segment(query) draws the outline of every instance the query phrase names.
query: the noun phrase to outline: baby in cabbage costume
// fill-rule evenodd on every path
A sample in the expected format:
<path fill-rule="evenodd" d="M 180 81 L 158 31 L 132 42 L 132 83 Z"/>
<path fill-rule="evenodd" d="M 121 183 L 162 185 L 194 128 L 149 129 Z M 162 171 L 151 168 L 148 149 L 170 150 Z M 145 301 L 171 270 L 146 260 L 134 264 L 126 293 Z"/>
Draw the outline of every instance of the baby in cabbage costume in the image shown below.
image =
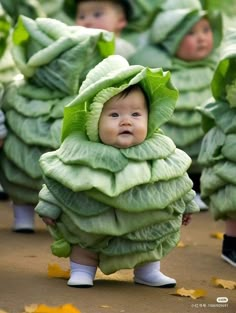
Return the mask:
<path fill-rule="evenodd" d="M 203 139 L 199 156 L 199 161 L 203 167 L 201 178 L 201 194 L 204 200 L 209 204 L 210 210 L 215 220 L 225 220 L 225 231 L 221 257 L 232 266 L 236 267 L 236 126 L 235 128 L 236 115 L 236 28 L 228 30 L 226 35 L 219 64 L 218 65 L 211 84 L 213 98 L 202 108 L 203 124 L 205 135 Z"/>
<path fill-rule="evenodd" d="M 185 151 L 192 158 L 192 162 L 189 172 L 190 177 L 194 183 L 194 189 L 197 193 L 196 199 L 201 209 L 207 209 L 206 204 L 200 199 L 200 181 L 201 167 L 197 161 L 201 143 L 204 134 L 201 125 L 201 116 L 196 108 L 203 105 L 211 96 L 210 85 L 218 59 L 218 47 L 220 43 L 222 28 L 220 15 L 215 13 L 214 14 L 203 10 L 198 0 L 181 1 L 167 0 L 164 4 L 161 12 L 158 13 L 150 30 L 149 39 L 149 45 L 147 45 L 128 60 L 132 64 L 140 64 L 146 66 L 155 67 L 159 66 L 166 70 L 171 71 L 173 83 L 179 91 L 179 97 L 174 114 L 168 122 L 163 126 L 163 130 L 175 143 L 177 147 Z"/>
<path fill-rule="evenodd" d="M 70 15 L 75 19 L 76 25 L 91 28 L 103 29 L 114 33 L 115 37 L 115 54 L 119 54 L 126 58 L 130 57 L 135 51 L 135 47 L 129 42 L 121 37 L 121 33 L 126 27 L 132 15 L 133 11 L 133 3 L 129 0 L 95 0 L 65 0 L 65 4 L 64 4 L 66 12 Z"/>
<path fill-rule="evenodd" d="M 134 281 L 141 284 L 159 287 L 172 287 L 176 284 L 175 280 L 166 276 L 160 272 L 160 260 L 176 246 L 180 238 L 180 229 L 182 224 L 188 224 L 191 213 L 199 211 L 194 199 L 195 193 L 192 189 L 192 182 L 186 173 L 192 161 L 186 153 L 178 149 L 170 138 L 164 135 L 160 128 L 172 115 L 178 95 L 176 88 L 172 85 L 169 72 L 164 72 L 160 69 L 152 69 L 137 65 L 130 66 L 122 56 L 114 55 L 105 59 L 89 72 L 79 91 L 79 95 L 65 108 L 64 114 L 62 144 L 58 150 L 44 154 L 40 160 L 45 183 L 39 195 L 40 200 L 35 211 L 42 217 L 55 241 L 52 245 L 52 253 L 61 257 L 70 257 L 71 273 L 68 285 L 73 287 L 92 286 L 97 267 L 107 275 L 121 269 L 134 268 Z"/>

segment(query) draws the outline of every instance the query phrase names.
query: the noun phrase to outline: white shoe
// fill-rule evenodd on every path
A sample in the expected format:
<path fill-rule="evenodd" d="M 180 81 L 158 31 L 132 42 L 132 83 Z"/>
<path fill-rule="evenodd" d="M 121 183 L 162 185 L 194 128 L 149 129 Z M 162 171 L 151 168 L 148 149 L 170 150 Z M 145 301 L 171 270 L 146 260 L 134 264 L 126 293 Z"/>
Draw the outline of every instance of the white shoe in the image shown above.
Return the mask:
<path fill-rule="evenodd" d="M 157 277 L 154 272 L 152 277 L 147 277 L 146 279 L 142 279 L 138 277 L 134 277 L 134 282 L 136 283 L 154 287 L 167 288 L 171 288 L 175 287 L 176 283 L 176 280 L 167 276 L 160 272 L 159 271 Z"/>
<path fill-rule="evenodd" d="M 174 288 L 176 284 L 176 280 L 165 275 L 161 272 L 160 271 L 160 263 L 161 262 L 157 261 L 155 262 L 151 262 L 139 267 L 135 268 L 134 273 L 134 282 L 136 283 L 154 287 L 169 288 Z"/>
<path fill-rule="evenodd" d="M 208 207 L 204 201 L 203 203 L 203 200 L 201 198 L 199 193 L 196 193 L 196 195 L 194 199 L 198 206 L 199 206 L 201 212 L 202 211 L 207 211 L 208 209 Z"/>
<path fill-rule="evenodd" d="M 67 283 L 67 285 L 71 287 L 84 288 L 88 288 L 93 286 L 93 283 L 95 276 L 97 268 L 98 267 L 92 266 L 83 265 L 73 262 L 74 261 L 70 261 L 71 274 L 70 278 Z"/>
<path fill-rule="evenodd" d="M 34 206 L 28 205 L 13 205 L 14 221 L 13 231 L 15 232 L 22 233 L 33 233 L 34 231 Z"/>
<path fill-rule="evenodd" d="M 73 275 L 73 273 L 67 283 L 68 286 L 73 287 L 81 288 L 86 287 L 84 288 L 88 287 L 88 288 L 93 286 L 93 279 L 89 276 L 84 275 L 84 272 L 83 275 Z"/>
<path fill-rule="evenodd" d="M 134 278 L 134 282 L 138 284 L 145 285 L 153 287 L 167 288 L 171 288 L 175 287 L 176 283 L 176 280 L 173 278 L 167 276 L 160 272 L 156 273 L 154 272 L 152 276 L 145 278 L 147 279 L 137 277 L 136 275 Z"/>
<path fill-rule="evenodd" d="M 34 230 L 34 225 L 31 223 L 28 224 L 24 223 L 16 223 L 16 221 L 13 228 L 13 232 L 19 233 L 23 233 L 27 234 L 28 232 L 28 234 L 36 232 Z"/>

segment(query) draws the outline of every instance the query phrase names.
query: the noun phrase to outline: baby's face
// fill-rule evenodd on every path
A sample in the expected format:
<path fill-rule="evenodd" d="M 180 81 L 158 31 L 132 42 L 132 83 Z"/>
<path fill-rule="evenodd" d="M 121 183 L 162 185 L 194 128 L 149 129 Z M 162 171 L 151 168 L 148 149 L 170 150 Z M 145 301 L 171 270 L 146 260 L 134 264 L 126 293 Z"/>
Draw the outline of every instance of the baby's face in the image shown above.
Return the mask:
<path fill-rule="evenodd" d="M 95 28 L 102 29 L 113 32 L 118 36 L 121 31 L 126 25 L 126 19 L 123 11 L 121 7 L 115 4 L 110 1 L 83 1 L 79 2 L 77 10 L 76 24 L 80 26 L 91 28 Z"/>
<path fill-rule="evenodd" d="M 99 122 L 99 136 L 101 141 L 105 144 L 113 146 L 119 148 L 126 148 L 142 143 L 145 139 L 147 135 L 148 123 L 148 112 L 146 100 L 142 91 L 140 90 L 132 90 L 127 96 L 121 97 L 118 95 L 112 98 L 104 105 Z"/>
<path fill-rule="evenodd" d="M 206 18 L 202 18 L 200 21 L 195 24 L 192 28 L 185 36 L 181 42 L 179 47 L 176 53 L 176 57 L 186 61 L 197 61 L 201 60 L 205 58 L 212 52 L 213 48 L 213 33 L 209 22 Z"/>

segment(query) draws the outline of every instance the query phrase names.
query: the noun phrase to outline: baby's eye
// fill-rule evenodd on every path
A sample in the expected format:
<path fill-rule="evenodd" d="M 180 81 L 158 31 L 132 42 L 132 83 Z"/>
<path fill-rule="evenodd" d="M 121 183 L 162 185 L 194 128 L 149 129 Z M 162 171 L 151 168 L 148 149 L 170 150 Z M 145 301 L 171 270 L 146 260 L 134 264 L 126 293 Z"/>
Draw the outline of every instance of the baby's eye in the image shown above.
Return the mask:
<path fill-rule="evenodd" d="M 108 116 L 114 117 L 118 117 L 119 116 L 118 113 L 114 112 L 112 113 Z"/>
<path fill-rule="evenodd" d="M 137 117 L 137 116 L 141 116 L 142 115 L 138 112 L 134 112 L 133 114 L 132 112 L 132 116 Z"/>
<path fill-rule="evenodd" d="M 203 32 L 206 33 L 210 32 L 211 31 L 211 27 L 207 26 L 205 28 L 204 26 Z"/>
<path fill-rule="evenodd" d="M 95 12 L 94 12 L 93 16 L 94 14 L 94 17 L 98 18 L 102 16 L 103 14 L 103 12 L 99 11 Z"/>
<path fill-rule="evenodd" d="M 78 18 L 78 20 L 82 20 L 85 19 L 85 15 L 79 15 Z"/>
<path fill-rule="evenodd" d="M 191 30 L 186 34 L 190 36 L 191 36 L 195 34 L 196 33 L 192 30 Z"/>

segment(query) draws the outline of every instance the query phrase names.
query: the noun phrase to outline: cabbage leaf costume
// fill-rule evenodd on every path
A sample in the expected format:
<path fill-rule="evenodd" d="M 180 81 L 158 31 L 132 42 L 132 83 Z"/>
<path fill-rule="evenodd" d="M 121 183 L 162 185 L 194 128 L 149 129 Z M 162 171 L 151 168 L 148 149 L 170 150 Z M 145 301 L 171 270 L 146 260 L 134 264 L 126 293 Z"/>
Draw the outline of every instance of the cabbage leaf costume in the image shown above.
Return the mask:
<path fill-rule="evenodd" d="M 161 6 L 165 1 L 166 0 L 138 0 L 134 1 L 129 1 L 132 6 L 132 13 L 128 24 L 122 32 L 122 35 L 125 34 L 125 35 L 134 32 L 141 33 L 149 28 L 158 11 L 159 11 Z"/>
<path fill-rule="evenodd" d="M 201 181 L 201 196 L 209 205 L 215 219 L 236 219 L 236 122 L 236 54 L 236 29 L 232 29 L 227 33 L 219 64 L 216 70 L 211 84 L 212 88 L 213 99 L 201 109 L 203 116 L 203 126 L 206 133 L 202 143 L 199 157 L 199 161 L 204 168 L 202 172 Z"/>
<path fill-rule="evenodd" d="M 195 172 L 199 172 L 199 167 L 197 163 L 197 159 L 200 149 L 201 140 L 204 134 L 201 127 L 201 115 L 195 108 L 200 106 L 211 97 L 210 84 L 217 62 L 218 55 L 216 48 L 219 44 L 222 30 L 221 19 L 219 15 L 207 15 L 212 26 L 214 34 L 214 42 L 215 48 L 212 53 L 206 59 L 199 61 L 185 61 L 175 57 L 175 54 L 181 41 L 186 34 L 207 12 L 202 10 L 200 3 L 196 0 L 186 1 L 176 1 L 168 0 L 163 6 L 163 10 L 158 13 L 151 27 L 149 37 L 149 44 L 142 48 L 133 56 L 128 60 L 132 64 L 140 64 L 145 66 L 154 67 L 158 66 L 171 71 L 173 83 L 179 91 L 179 98 L 177 102 L 175 111 L 171 119 L 162 128 L 166 133 L 175 143 L 177 147 L 184 150 L 192 159 L 192 165 L 190 171 Z"/>
<path fill-rule="evenodd" d="M 38 193 L 42 186 L 42 174 L 39 164 L 39 158 L 43 153 L 56 149 L 60 146 L 61 138 L 63 112 L 64 108 L 78 93 L 79 87 L 90 69 L 104 58 L 113 53 L 114 49 L 114 37 L 112 33 L 106 31 L 81 27 L 68 26 L 62 22 L 48 18 L 38 18 L 34 20 L 24 16 L 20 16 L 13 32 L 12 40 L 14 60 L 22 75 L 20 80 L 16 79 L 9 84 L 4 96 L 3 107 L 9 132 L 1 153 L 1 162 L 0 181 L 6 191 L 14 202 L 32 204 L 36 204 L 38 200 Z"/>
<path fill-rule="evenodd" d="M 0 139 L 1 139 L 5 138 L 7 134 L 7 130 L 5 124 L 5 118 L 4 114 L 0 108 Z M 3 95 L 4 89 L 4 88 L 1 83 L 0 85 L 0 103 Z"/>
<path fill-rule="evenodd" d="M 68 25 L 74 25 L 74 19 L 71 18 L 64 12 L 63 7 L 64 0 L 56 0 L 58 1 L 52 0 L 0 0 L 1 4 L 6 13 L 11 17 L 13 25 L 16 24 L 19 16 L 23 15 L 35 20 L 36 18 L 41 17 L 46 17 L 55 19 L 65 23 Z"/>
<path fill-rule="evenodd" d="M 4 114 L 1 109 L 2 105 L 2 99 L 3 97 L 5 84 L 7 84 L 15 72 L 13 68 L 14 63 L 9 54 L 11 54 L 9 52 L 8 37 L 10 33 L 10 27 L 11 27 L 9 18 L 5 13 L 2 8 L 1 3 L 0 5 L 0 139 L 2 139 L 6 137 L 7 131 L 5 124 L 5 118 Z"/>
<path fill-rule="evenodd" d="M 30 17 L 34 19 L 38 17 L 46 17 L 46 16 L 37 0 L 16 0 L 18 1 L 12 0 L 1 0 L 1 4 L 6 13 L 11 17 L 13 24 L 15 24 L 16 23 L 18 18 L 20 14 Z"/>
<path fill-rule="evenodd" d="M 18 72 L 15 65 L 10 52 L 10 42 L 11 20 L 10 18 L 3 9 L 1 3 L 0 4 L 0 82 L 4 85 L 5 85 L 11 81 L 12 79 Z"/>
<path fill-rule="evenodd" d="M 99 254 L 99 266 L 106 275 L 122 268 L 131 268 L 140 263 L 160 259 L 176 246 L 179 240 L 183 212 L 194 212 L 199 211 L 193 200 L 195 194 L 192 188 L 192 183 L 186 172 L 192 160 L 182 151 L 177 149 L 171 139 L 165 136 L 159 128 L 172 114 L 178 94 L 171 82 L 169 72 L 164 72 L 160 69 L 151 69 L 137 65 L 131 67 L 123 57 L 117 55 L 106 58 L 90 71 L 82 85 L 78 96 L 65 108 L 63 130 L 63 142 L 58 150 L 44 154 L 40 159 L 41 166 L 46 184 L 40 192 L 40 200 L 35 211 L 42 216 L 49 216 L 57 221 L 56 227 L 50 227 L 51 233 L 55 240 L 52 249 L 53 253 L 59 256 L 68 256 L 70 252 L 70 246 L 77 244 L 84 248 L 91 249 Z M 147 138 L 143 143 L 126 149 L 119 149 L 100 142 L 98 132 L 98 123 L 104 103 L 112 97 L 133 84 L 139 84 L 146 93 L 150 103 L 149 125 Z"/>

